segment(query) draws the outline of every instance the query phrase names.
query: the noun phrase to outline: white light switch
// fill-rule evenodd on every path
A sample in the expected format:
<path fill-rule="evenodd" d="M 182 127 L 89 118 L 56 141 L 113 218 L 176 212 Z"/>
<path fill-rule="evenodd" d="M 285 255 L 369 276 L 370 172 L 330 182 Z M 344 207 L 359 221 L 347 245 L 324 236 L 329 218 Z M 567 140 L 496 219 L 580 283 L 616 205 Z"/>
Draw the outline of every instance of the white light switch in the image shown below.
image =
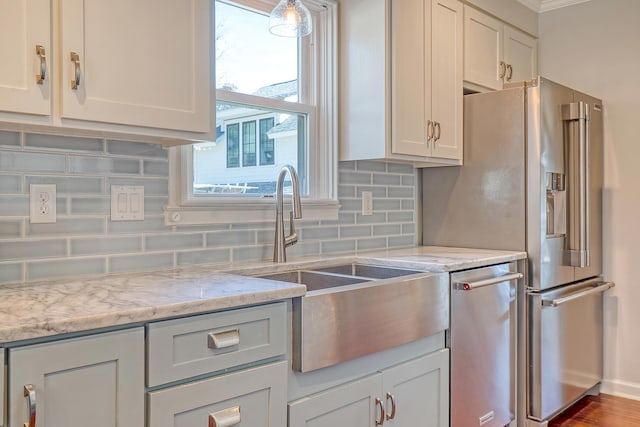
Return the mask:
<path fill-rule="evenodd" d="M 121 221 L 144 220 L 144 186 L 133 186 L 115 185 L 111 187 L 111 221 Z"/>

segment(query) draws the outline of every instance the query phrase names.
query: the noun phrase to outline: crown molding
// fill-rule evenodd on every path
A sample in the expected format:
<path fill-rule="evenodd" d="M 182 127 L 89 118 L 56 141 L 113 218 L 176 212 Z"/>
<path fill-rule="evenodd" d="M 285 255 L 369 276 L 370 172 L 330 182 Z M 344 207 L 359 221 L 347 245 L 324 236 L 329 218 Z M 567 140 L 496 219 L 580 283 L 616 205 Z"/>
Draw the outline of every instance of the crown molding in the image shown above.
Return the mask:
<path fill-rule="evenodd" d="M 546 12 L 552 10 L 556 9 L 570 6 L 582 3 L 589 1 L 590 0 L 516 0 L 520 3 L 534 11 L 538 13 Z"/>

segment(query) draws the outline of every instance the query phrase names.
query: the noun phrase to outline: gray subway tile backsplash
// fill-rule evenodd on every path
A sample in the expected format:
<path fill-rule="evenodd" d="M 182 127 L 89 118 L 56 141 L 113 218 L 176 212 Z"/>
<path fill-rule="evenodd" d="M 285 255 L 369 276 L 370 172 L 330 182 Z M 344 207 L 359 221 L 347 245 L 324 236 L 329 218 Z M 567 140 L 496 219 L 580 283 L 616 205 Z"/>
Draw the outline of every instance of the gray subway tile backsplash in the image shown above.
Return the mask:
<path fill-rule="evenodd" d="M 25 133 L 25 147 L 43 149 L 41 148 L 68 151 L 90 152 L 97 153 L 103 153 L 104 149 L 104 145 L 103 140 L 94 138 L 71 137 L 65 136 L 41 134 Z"/>
<path fill-rule="evenodd" d="M 120 272 L 145 271 L 211 263 L 247 262 L 272 259 L 274 222 L 237 223 L 190 226 L 167 226 L 164 222 L 164 208 L 168 199 L 168 152 L 159 145 L 136 142 L 54 136 L 39 134 L 0 131 L 0 284 L 66 277 L 77 277 Z M 414 245 L 416 241 L 415 210 L 416 173 L 411 165 L 379 161 L 352 161 L 339 163 L 338 195 L 341 205 L 337 220 L 300 220 L 295 222 L 300 236 L 299 243 L 286 249 L 289 257 L 313 255 L 341 254 Z M 110 185 L 142 185 L 145 189 L 145 219 L 141 221 L 110 221 Z M 58 218 L 55 224 L 29 224 L 29 184 L 56 184 Z M 373 192 L 374 215 L 361 215 L 362 191 Z"/>
<path fill-rule="evenodd" d="M 0 145 L 7 146 L 19 146 L 20 144 L 20 133 L 18 132 L 6 131 L 0 131 Z"/>
<path fill-rule="evenodd" d="M 20 263 L 0 263 L 0 284 L 6 283 L 21 282 L 23 281 L 23 265 Z"/>
<path fill-rule="evenodd" d="M 66 166 L 65 156 L 63 155 L 5 151 L 0 150 L 0 171 L 18 171 L 48 173 L 64 173 Z"/>

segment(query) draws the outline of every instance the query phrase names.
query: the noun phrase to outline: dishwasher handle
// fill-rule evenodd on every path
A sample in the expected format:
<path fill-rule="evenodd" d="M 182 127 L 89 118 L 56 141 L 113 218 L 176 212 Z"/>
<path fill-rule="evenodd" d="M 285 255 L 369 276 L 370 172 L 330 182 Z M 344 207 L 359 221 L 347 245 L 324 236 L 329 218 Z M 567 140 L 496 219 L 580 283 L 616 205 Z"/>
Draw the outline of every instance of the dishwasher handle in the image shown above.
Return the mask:
<path fill-rule="evenodd" d="M 556 307 L 568 302 L 584 297 L 595 294 L 603 292 L 615 286 L 615 282 L 599 282 L 597 285 L 586 290 L 578 291 L 562 297 L 556 299 L 546 300 L 542 299 L 542 306 L 549 307 Z"/>
<path fill-rule="evenodd" d="M 480 288 L 493 285 L 507 281 L 520 280 L 525 276 L 521 273 L 511 273 L 503 275 L 482 280 L 470 282 L 456 282 L 454 285 L 454 289 L 458 290 L 469 291 Z"/>

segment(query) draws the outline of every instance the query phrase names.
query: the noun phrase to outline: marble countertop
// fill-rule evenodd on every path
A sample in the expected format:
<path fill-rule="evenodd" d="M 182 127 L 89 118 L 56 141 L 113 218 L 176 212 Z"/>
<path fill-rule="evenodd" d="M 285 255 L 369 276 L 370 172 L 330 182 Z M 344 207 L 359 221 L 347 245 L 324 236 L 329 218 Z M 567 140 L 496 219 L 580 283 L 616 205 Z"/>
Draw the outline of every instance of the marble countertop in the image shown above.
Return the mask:
<path fill-rule="evenodd" d="M 364 262 L 437 272 L 446 272 L 523 259 L 527 253 L 520 252 L 434 247 L 411 248 L 345 256 L 303 258 L 282 264 L 256 263 L 249 266 L 198 266 L 166 271 L 113 275 L 94 278 L 82 278 L 41 282 L 23 285 L 11 285 L 0 287 L 0 343 L 5 343 L 155 320 L 263 303 L 303 296 L 306 291 L 305 286 L 244 276 L 352 262 Z"/>

